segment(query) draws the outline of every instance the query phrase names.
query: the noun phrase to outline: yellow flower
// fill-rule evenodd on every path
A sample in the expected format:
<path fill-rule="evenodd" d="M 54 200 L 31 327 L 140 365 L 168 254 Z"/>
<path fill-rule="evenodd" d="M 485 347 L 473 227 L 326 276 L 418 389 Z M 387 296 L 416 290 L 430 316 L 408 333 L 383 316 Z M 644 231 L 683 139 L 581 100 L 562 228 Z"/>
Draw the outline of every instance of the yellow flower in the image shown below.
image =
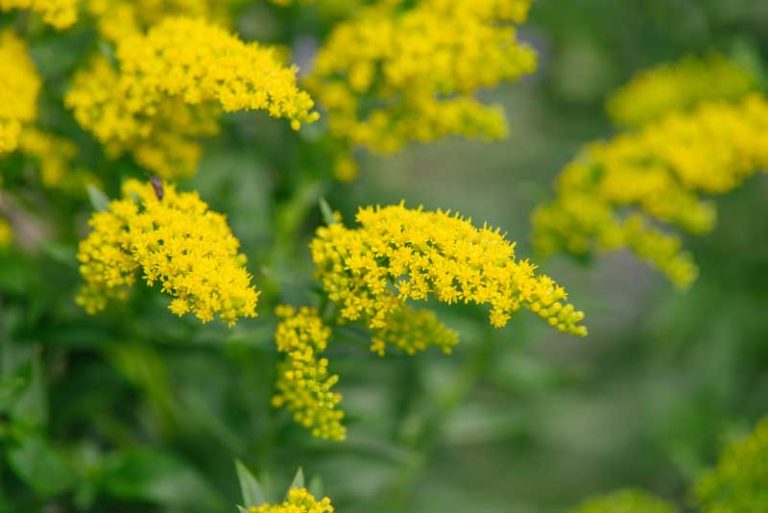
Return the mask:
<path fill-rule="evenodd" d="M 59 30 L 67 28 L 74 24 L 77 20 L 78 14 L 77 10 L 80 0 L 0 0 L 0 11 L 7 11 L 11 9 L 28 9 L 33 11 L 42 15 L 43 21 Z"/>
<path fill-rule="evenodd" d="M 428 142 L 450 135 L 496 139 L 506 136 L 507 130 L 503 111 L 499 105 L 485 105 L 473 96 L 479 89 L 493 87 L 502 82 L 515 80 L 535 69 L 535 54 L 531 49 L 517 41 L 514 26 L 525 21 L 530 0 L 423 0 L 410 7 L 400 0 L 389 0 L 361 10 L 359 15 L 337 25 L 319 52 L 313 69 L 306 81 L 307 86 L 328 112 L 329 129 L 336 138 L 351 146 L 363 146 L 380 153 L 395 152 L 410 141 Z"/>
<path fill-rule="evenodd" d="M 544 254 L 563 250 L 578 254 L 588 254 L 597 249 L 611 250 L 626 247 L 661 270 L 678 286 L 686 287 L 695 279 L 697 270 L 689 254 L 683 250 L 678 236 L 660 231 L 655 225 L 662 222 L 696 234 L 709 232 L 715 223 L 716 213 L 714 205 L 705 195 L 724 194 L 738 187 L 755 173 L 768 170 L 768 102 L 760 95 L 751 95 L 736 103 L 713 102 L 703 104 L 691 112 L 674 113 L 637 131 L 620 135 L 608 141 L 591 145 L 564 170 L 557 182 L 557 199 L 538 208 L 533 217 L 535 246 Z"/>
<path fill-rule="evenodd" d="M 762 513 L 768 510 L 768 418 L 764 418 L 750 435 L 734 442 L 721 454 L 717 467 L 702 476 L 695 489 L 695 499 L 701 513 Z"/>
<path fill-rule="evenodd" d="M 151 185 L 132 180 L 124 183 L 122 199 L 112 201 L 106 211 L 95 213 L 89 222 L 93 230 L 80 244 L 78 257 L 81 264 L 80 271 L 85 283 L 76 300 L 90 314 L 104 309 L 108 300 L 126 298 L 139 270 L 150 287 L 158 281 L 162 291 L 174 297 L 168 309 L 180 316 L 191 311 L 201 322 L 209 322 L 216 314 L 231 327 L 239 317 L 256 317 L 255 309 L 259 293 L 251 286 L 251 277 L 244 267 L 245 257 L 238 253 L 239 243 L 230 230 L 223 215 L 211 211 L 196 193 L 179 193 L 170 185 L 165 185 L 160 200 Z"/>
<path fill-rule="evenodd" d="M 280 306 L 276 311 L 277 315 L 282 318 L 275 331 L 275 338 L 278 350 L 286 355 L 286 360 L 278 367 L 277 391 L 272 400 L 274 407 L 284 407 L 292 413 L 295 421 L 311 431 L 312 435 L 319 438 L 341 441 L 346 438 L 346 429 L 341 422 L 345 414 L 337 408 L 342 396 L 332 390 L 338 381 L 338 376 L 330 374 L 328 370 L 328 360 L 319 356 L 326 350 L 331 331 L 321 320 L 316 309 L 304 307 L 297 311 L 289 306 Z"/>
<path fill-rule="evenodd" d="M 13 240 L 13 230 L 10 224 L 6 219 L 0 218 L 0 249 L 10 246 Z"/>
<path fill-rule="evenodd" d="M 670 503 L 655 497 L 643 491 L 627 489 L 623 490 L 604 496 L 591 499 L 586 501 L 574 510 L 574 513 L 675 513 L 678 511 L 676 507 Z"/>
<path fill-rule="evenodd" d="M 37 115 L 37 100 L 41 85 L 41 80 L 28 53 L 26 44 L 11 31 L 0 32 L 0 155 L 14 151 L 18 145 L 23 125 L 33 121 Z"/>
<path fill-rule="evenodd" d="M 514 245 L 497 231 L 485 226 L 481 229 L 474 228 L 470 221 L 444 211 L 428 212 L 421 209 L 411 210 L 401 205 L 380 208 L 365 207 L 358 211 L 357 219 L 361 226 L 357 228 L 346 228 L 341 223 L 319 228 L 311 246 L 317 276 L 329 298 L 339 307 L 340 316 L 348 321 L 362 320 L 372 330 L 385 328 L 391 316 L 405 305 L 406 300 L 424 301 L 432 297 L 443 303 L 464 303 L 487 304 L 491 306 L 490 321 L 495 328 L 505 326 L 512 313 L 524 307 L 534 312 L 559 330 L 585 336 L 586 328 L 580 325 L 584 315 L 565 301 L 567 295 L 564 289 L 547 276 L 535 274 L 535 264 L 515 258 Z"/>
<path fill-rule="evenodd" d="M 733 101 L 741 98 L 757 87 L 757 80 L 751 73 L 720 55 L 712 54 L 704 58 L 689 57 L 672 64 L 666 64 L 641 72 L 612 96 L 607 103 L 607 110 L 611 118 L 618 124 L 631 127 L 636 127 L 659 118 L 671 112 L 688 110 L 704 102 L 722 100 Z"/>
<path fill-rule="evenodd" d="M 273 117 L 288 118 L 296 130 L 302 123 L 317 120 L 317 114 L 311 111 L 313 103 L 308 94 L 296 87 L 295 68 L 282 66 L 272 49 L 253 43 L 245 43 L 226 31 L 201 19 L 178 17 L 163 20 L 145 35 L 135 34 L 120 40 L 116 52 L 119 70 L 103 57 L 94 59 L 89 68 L 77 74 L 65 101 L 79 123 L 104 144 L 111 155 L 130 152 L 141 165 L 164 177 L 190 176 L 194 171 L 201 154 L 198 138 L 217 133 L 219 111 L 263 110 Z"/>
<path fill-rule="evenodd" d="M 294 488 L 289 490 L 286 500 L 280 504 L 264 504 L 257 506 L 251 506 L 248 511 L 251 513 L 333 513 L 334 509 L 329 498 L 326 497 L 318 501 L 306 488 Z"/>
<path fill-rule="evenodd" d="M 445 354 L 450 354 L 454 346 L 458 344 L 458 334 L 444 326 L 432 311 L 425 309 L 415 309 L 408 306 L 403 306 L 395 311 L 388 319 L 385 326 L 374 331 L 372 337 L 371 350 L 383 357 L 387 347 L 395 347 L 409 355 L 425 350 L 430 346 L 439 347 Z"/>

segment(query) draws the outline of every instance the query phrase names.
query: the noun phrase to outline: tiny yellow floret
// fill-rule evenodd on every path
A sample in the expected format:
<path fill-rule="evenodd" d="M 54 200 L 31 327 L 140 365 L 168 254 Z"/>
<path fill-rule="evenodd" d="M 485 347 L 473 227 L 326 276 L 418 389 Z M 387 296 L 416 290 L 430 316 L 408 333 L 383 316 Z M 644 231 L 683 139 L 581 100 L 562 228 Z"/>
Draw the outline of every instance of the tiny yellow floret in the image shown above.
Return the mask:
<path fill-rule="evenodd" d="M 300 488 L 294 487 L 289 490 L 285 501 L 280 504 L 271 504 L 267 503 L 257 506 L 251 506 L 248 511 L 251 513 L 334 513 L 334 509 L 332 505 L 331 500 L 327 497 L 317 500 L 306 488 Z"/>
<path fill-rule="evenodd" d="M 159 283 L 161 290 L 174 298 L 168 309 L 180 316 L 190 311 L 203 323 L 213 320 L 215 313 L 231 327 L 239 318 L 256 316 L 258 293 L 251 284 L 251 276 L 244 267 L 245 257 L 238 253 L 239 243 L 230 230 L 223 215 L 211 211 L 196 193 L 177 192 L 173 185 L 164 184 L 162 199 L 158 198 L 152 186 L 131 179 L 124 184 L 122 199 L 112 201 L 107 210 L 93 214 L 90 223 L 92 231 L 79 245 L 80 272 L 85 282 L 76 300 L 87 312 L 92 314 L 104 309 L 109 299 L 125 299 L 139 271 L 149 286 Z"/>

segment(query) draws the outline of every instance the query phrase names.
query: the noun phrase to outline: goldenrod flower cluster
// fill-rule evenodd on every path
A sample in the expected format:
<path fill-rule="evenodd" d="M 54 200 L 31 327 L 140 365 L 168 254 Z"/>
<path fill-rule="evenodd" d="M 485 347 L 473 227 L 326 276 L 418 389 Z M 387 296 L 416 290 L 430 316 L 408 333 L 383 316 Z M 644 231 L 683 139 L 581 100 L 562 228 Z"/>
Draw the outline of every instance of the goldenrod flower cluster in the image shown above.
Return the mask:
<path fill-rule="evenodd" d="M 469 220 L 441 211 L 410 210 L 402 204 L 381 208 L 364 207 L 357 213 L 358 228 L 346 228 L 341 223 L 319 228 L 311 246 L 317 276 L 329 298 L 338 306 L 341 317 L 349 321 L 361 320 L 372 330 L 385 328 L 391 318 L 408 300 L 423 301 L 433 297 L 443 303 L 464 303 L 487 304 L 491 306 L 490 321 L 495 328 L 505 326 L 512 313 L 523 307 L 534 312 L 559 330 L 585 336 L 586 328 L 580 324 L 584 314 L 566 302 L 566 291 L 549 277 L 535 274 L 535 264 L 515 258 L 514 245 L 496 230 L 486 227 L 476 229 Z"/>
<path fill-rule="evenodd" d="M 444 353 L 450 354 L 459 341 L 457 333 L 444 326 L 438 319 L 433 311 L 426 309 L 415 309 L 407 305 L 398 309 L 389 317 L 385 326 L 374 331 L 372 335 L 371 350 L 381 356 L 385 355 L 387 347 L 394 347 L 409 355 L 413 355 L 426 349 L 431 346 L 439 347 Z"/>
<path fill-rule="evenodd" d="M 334 509 L 329 498 L 326 497 L 318 500 L 305 488 L 298 488 L 294 487 L 289 490 L 285 501 L 280 504 L 264 504 L 257 506 L 251 506 L 248 511 L 251 513 L 333 513 Z"/>
<path fill-rule="evenodd" d="M 315 437 L 340 441 L 346 437 L 346 429 L 341 423 L 344 413 L 337 408 L 342 396 L 332 390 L 340 378 L 328 372 L 328 360 L 319 356 L 326 350 L 331 331 L 321 320 L 316 309 L 303 307 L 297 311 L 288 305 L 277 308 L 276 314 L 282 318 L 275 331 L 275 338 L 278 350 L 286 355 L 286 361 L 278 367 L 277 392 L 273 398 L 273 406 L 284 407 L 292 413 L 295 421 L 309 430 Z"/>
<path fill-rule="evenodd" d="M 615 93 L 607 103 L 607 112 L 615 123 L 626 126 L 635 127 L 660 118 L 671 112 L 688 110 L 704 102 L 713 101 L 732 101 L 740 99 L 757 87 L 757 80 L 750 72 L 719 54 L 713 54 L 702 58 L 690 57 L 678 62 L 659 66 L 642 72 Z"/>
<path fill-rule="evenodd" d="M 98 0 L 88 0 L 87 6 L 90 14 L 95 17 L 100 34 L 109 41 L 118 42 L 128 36 L 142 33 L 165 18 L 172 16 L 187 16 L 217 21 L 223 21 L 225 17 L 221 9 L 229 4 L 232 0 Z"/>
<path fill-rule="evenodd" d="M 13 9 L 28 9 L 41 14 L 44 22 L 58 29 L 64 29 L 69 27 L 77 21 L 78 15 L 78 7 L 81 0 L 0 0 L 0 11 L 7 11 Z"/>
<path fill-rule="evenodd" d="M 642 491 L 628 489 L 630 490 L 622 490 L 611 494 L 586 501 L 574 510 L 574 513 L 677 513 L 677 508 L 671 504 Z"/>
<path fill-rule="evenodd" d="M 496 139 L 506 135 L 507 129 L 503 111 L 499 105 L 484 105 L 474 95 L 479 89 L 493 87 L 501 82 L 514 80 L 535 70 L 535 53 L 516 39 L 515 25 L 525 22 L 530 0 L 421 0 L 414 2 L 385 0 L 360 11 L 358 15 L 337 25 L 318 54 L 313 70 L 306 81 L 307 86 L 328 112 L 329 131 L 347 146 L 363 146 L 379 153 L 394 152 L 410 141 L 428 142 L 450 135 Z"/>
<path fill-rule="evenodd" d="M 14 151 L 18 145 L 23 126 L 35 120 L 37 113 L 37 101 L 42 82 L 28 53 L 27 45 L 10 30 L 0 32 L 0 155 Z"/>
<path fill-rule="evenodd" d="M 105 309 L 107 300 L 125 298 L 129 289 L 134 285 L 137 272 L 141 272 L 148 285 L 160 284 L 162 291 L 174 297 L 168 309 L 179 316 L 192 312 L 201 322 L 209 322 L 217 313 L 230 327 L 240 317 L 256 317 L 255 309 L 259 293 L 251 286 L 251 277 L 244 267 L 245 257 L 238 253 L 239 242 L 232 234 L 223 215 L 211 211 L 196 193 L 180 193 L 167 184 L 160 199 L 151 185 L 132 180 L 124 183 L 122 199 L 112 201 L 106 211 L 94 213 L 89 223 L 93 230 L 79 245 L 80 274 L 86 280 L 76 300 L 89 314 Z"/>
<path fill-rule="evenodd" d="M 662 271 L 678 286 L 686 287 L 696 278 L 696 268 L 690 256 L 683 250 L 678 236 L 661 231 L 656 226 L 659 222 L 677 226 L 688 232 L 699 234 L 712 230 L 716 216 L 715 206 L 704 195 L 724 194 L 734 189 L 755 173 L 768 170 L 768 101 L 754 93 L 736 103 L 718 102 L 705 103 L 690 112 L 676 112 L 637 131 L 622 134 L 610 140 L 587 147 L 578 158 L 569 164 L 558 179 L 556 200 L 539 208 L 533 215 L 536 247 L 545 254 L 565 250 L 578 254 L 587 254 L 596 249 L 613 249 L 627 247 Z"/>
<path fill-rule="evenodd" d="M 702 477 L 695 488 L 695 498 L 701 513 L 760 513 L 768 511 L 768 418 L 764 418 L 750 435 L 733 443 L 721 455 L 717 466 Z"/>
<path fill-rule="evenodd" d="M 194 172 L 201 152 L 197 139 L 218 132 L 219 111 L 264 110 L 274 117 L 288 118 L 296 130 L 304 122 L 313 122 L 318 115 L 311 111 L 313 103 L 308 94 L 296 87 L 296 68 L 282 66 L 273 49 L 241 41 L 223 29 L 197 18 L 177 17 L 163 20 L 146 34 L 130 35 L 118 42 L 116 55 L 119 67 L 115 68 L 105 57 L 95 58 L 88 69 L 77 74 L 65 100 L 78 122 L 97 137 L 114 156 L 129 151 L 142 166 L 164 177 L 188 176 Z"/>

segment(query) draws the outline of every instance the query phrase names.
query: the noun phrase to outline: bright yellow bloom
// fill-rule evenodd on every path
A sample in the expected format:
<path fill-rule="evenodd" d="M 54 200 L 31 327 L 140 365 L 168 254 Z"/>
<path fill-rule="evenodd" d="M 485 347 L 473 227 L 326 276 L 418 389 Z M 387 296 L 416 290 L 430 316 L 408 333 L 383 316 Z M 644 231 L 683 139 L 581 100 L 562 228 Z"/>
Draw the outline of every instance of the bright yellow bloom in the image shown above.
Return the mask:
<path fill-rule="evenodd" d="M 128 36 L 142 33 L 165 18 L 171 16 L 186 16 L 203 18 L 218 22 L 227 20 L 226 9 L 234 0 L 88 0 L 87 4 L 90 14 L 96 18 L 99 31 L 106 39 L 117 43 Z"/>
<path fill-rule="evenodd" d="M 0 249 L 10 246 L 13 240 L 13 230 L 10 224 L 6 219 L 0 218 Z"/>
<path fill-rule="evenodd" d="M 75 119 L 104 144 L 112 155 L 130 152 L 141 165 L 164 177 L 188 176 L 194 172 L 201 152 L 197 139 L 217 133 L 219 111 L 264 110 L 274 117 L 288 118 L 297 130 L 301 123 L 314 121 L 318 115 L 311 111 L 313 103 L 308 94 L 296 87 L 295 68 L 282 66 L 272 49 L 253 43 L 246 44 L 226 31 L 199 18 L 165 18 L 145 35 L 137 34 L 121 39 L 116 52 L 119 72 L 104 58 L 95 58 L 89 68 L 77 74 L 66 97 L 66 105 L 74 111 Z"/>
<path fill-rule="evenodd" d="M 689 57 L 677 63 L 662 65 L 642 72 L 615 93 L 607 103 L 607 109 L 611 118 L 620 125 L 635 127 L 657 119 L 672 112 L 688 110 L 702 103 L 710 101 L 733 101 L 738 100 L 757 88 L 757 80 L 751 73 L 720 55 L 712 54 L 705 58 L 697 58 Z"/>
<path fill-rule="evenodd" d="M 444 211 L 428 212 L 421 209 L 410 210 L 401 205 L 378 208 L 363 208 L 358 211 L 357 219 L 361 226 L 357 228 L 346 228 L 341 223 L 319 228 L 311 246 L 317 276 L 329 298 L 338 306 L 341 317 L 349 321 L 362 320 L 373 330 L 385 328 L 389 320 L 408 300 L 423 301 L 432 296 L 441 302 L 487 304 L 491 306 L 490 321 L 495 328 L 505 326 L 512 313 L 523 307 L 530 309 L 559 330 L 580 335 L 586 335 L 586 328 L 580 325 L 584 315 L 565 301 L 567 295 L 564 289 L 547 276 L 535 274 L 535 264 L 515 258 L 514 245 L 497 231 L 485 226 L 481 229 L 474 228 L 470 221 Z"/>
<path fill-rule="evenodd" d="M 265 504 L 258 506 L 252 506 L 248 509 L 250 513 L 333 513 L 334 509 L 329 498 L 326 497 L 318 501 L 306 488 L 291 488 L 288 493 L 286 500 L 280 504 Z"/>
<path fill-rule="evenodd" d="M 768 418 L 764 418 L 750 435 L 734 442 L 721 454 L 717 467 L 703 476 L 697 484 L 695 491 L 696 502 L 701 513 L 763 513 L 768 511 Z"/>
<path fill-rule="evenodd" d="M 374 331 L 372 337 L 371 350 L 384 357 L 387 347 L 395 347 L 409 355 L 425 350 L 430 346 L 439 347 L 445 354 L 450 354 L 454 346 L 458 344 L 458 334 L 443 325 L 431 310 L 423 309 L 415 309 L 408 306 L 404 306 L 397 310 L 389 317 L 385 326 Z"/>
<path fill-rule="evenodd" d="M 638 490 L 623 490 L 604 496 L 588 500 L 574 510 L 574 513 L 675 513 L 678 511 L 676 507 L 670 503 Z"/>
<path fill-rule="evenodd" d="M 42 83 L 34 65 L 28 53 L 26 44 L 11 31 L 0 32 L 0 154 L 11 152 L 17 148 L 23 125 L 33 121 L 37 115 L 37 99 Z"/>
<path fill-rule="evenodd" d="M 244 267 L 245 257 L 238 253 L 239 242 L 232 234 L 223 215 L 211 211 L 196 193 L 179 193 L 170 185 L 164 186 L 164 195 L 160 200 L 151 185 L 132 180 L 124 183 L 122 199 L 112 201 L 106 211 L 95 213 L 89 222 L 93 230 L 80 244 L 78 257 L 81 264 L 80 271 L 85 283 L 76 300 L 90 314 L 104 309 L 108 300 L 125 298 L 129 289 L 134 285 L 139 270 L 150 287 L 159 281 L 162 291 L 174 297 L 168 309 L 179 316 L 192 312 L 201 322 L 209 322 L 216 314 L 231 327 L 239 317 L 256 317 L 255 309 L 259 293 L 251 286 L 251 277 Z"/>
<path fill-rule="evenodd" d="M 328 370 L 328 360 L 319 356 L 326 350 L 331 331 L 321 320 L 316 309 L 304 307 L 297 311 L 289 306 L 281 306 L 275 311 L 282 320 L 276 328 L 275 337 L 278 350 L 286 355 L 286 361 L 278 367 L 277 391 L 273 399 L 273 406 L 284 407 L 292 413 L 295 421 L 311 431 L 312 435 L 319 438 L 341 441 L 346 438 L 346 429 L 341 422 L 345 414 L 337 408 L 342 396 L 332 390 L 338 381 L 338 376 L 330 374 Z"/>
<path fill-rule="evenodd" d="M 0 11 L 7 11 L 13 9 L 28 9 L 33 11 L 42 15 L 43 21 L 59 30 L 67 28 L 74 24 L 77 20 L 78 14 L 77 10 L 80 0 L 0 0 Z"/>
<path fill-rule="evenodd" d="M 578 158 L 568 165 L 558 179 L 556 200 L 539 208 L 533 215 L 535 244 L 544 254 L 564 250 L 577 254 L 588 254 L 597 249 L 616 249 L 625 246 L 661 270 L 678 286 L 686 287 L 696 278 L 696 268 L 677 236 L 659 231 L 654 225 L 660 221 L 697 234 L 709 232 L 715 223 L 716 215 L 714 204 L 702 195 L 724 194 L 738 187 L 753 174 L 768 170 L 768 102 L 760 95 L 750 95 L 738 103 L 707 103 L 689 113 L 672 114 L 635 132 L 620 135 L 611 140 L 587 147 Z"/>
<path fill-rule="evenodd" d="M 308 87 L 328 112 L 329 129 L 336 138 L 351 146 L 363 146 L 380 153 L 394 152 L 410 141 L 428 142 L 450 135 L 496 139 L 506 136 L 507 129 L 503 111 L 499 105 L 485 105 L 475 98 L 475 92 L 532 72 L 535 67 L 535 53 L 517 40 L 514 26 L 525 21 L 530 0 L 420 0 L 411 8 L 400 0 L 388 0 L 360 11 L 359 15 L 337 25 L 318 54 L 313 70 L 306 81 Z"/>

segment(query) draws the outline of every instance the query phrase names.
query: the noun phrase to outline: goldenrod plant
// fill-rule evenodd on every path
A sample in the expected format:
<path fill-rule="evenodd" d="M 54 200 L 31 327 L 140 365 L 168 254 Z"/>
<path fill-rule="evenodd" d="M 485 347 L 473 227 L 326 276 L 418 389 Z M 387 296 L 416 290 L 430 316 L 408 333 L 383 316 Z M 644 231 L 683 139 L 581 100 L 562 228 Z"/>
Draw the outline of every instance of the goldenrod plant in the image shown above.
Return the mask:
<path fill-rule="evenodd" d="M 763 428 L 731 446 L 713 468 L 717 446 L 768 412 L 766 400 L 768 277 L 765 183 L 768 160 L 767 42 L 763 3 L 731 1 L 533 0 L 0 0 L 0 513 L 335 513 L 555 513 L 764 513 Z M 582 261 L 615 250 L 628 250 L 690 293 L 678 294 L 626 256 L 602 259 L 589 267 L 543 256 L 569 252 Z"/>

